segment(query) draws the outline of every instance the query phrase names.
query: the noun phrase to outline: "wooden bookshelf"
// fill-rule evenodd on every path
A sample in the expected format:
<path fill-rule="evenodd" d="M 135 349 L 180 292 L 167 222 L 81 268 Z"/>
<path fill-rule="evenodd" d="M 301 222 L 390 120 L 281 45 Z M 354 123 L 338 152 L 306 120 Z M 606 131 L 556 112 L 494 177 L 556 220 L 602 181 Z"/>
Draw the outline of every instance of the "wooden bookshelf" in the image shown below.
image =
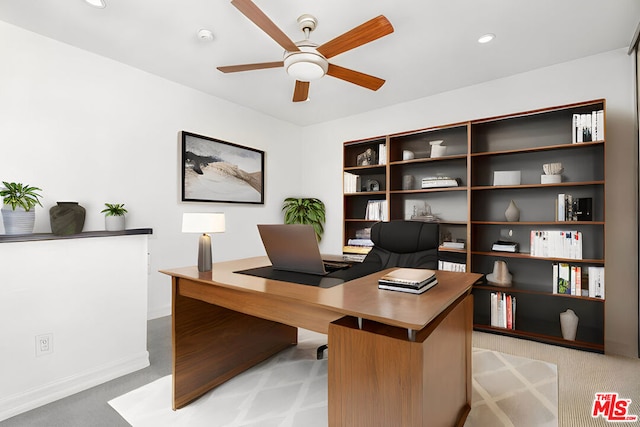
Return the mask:
<path fill-rule="evenodd" d="M 552 265 L 562 261 L 585 268 L 592 266 L 604 267 L 605 191 L 605 132 L 602 126 L 600 137 L 593 141 L 574 143 L 572 133 L 574 114 L 588 114 L 601 109 L 606 116 L 605 100 L 601 99 L 433 127 L 344 143 L 344 171 L 359 176 L 362 183 L 372 179 L 379 183 L 378 191 L 370 191 L 363 185 L 360 191 L 344 194 L 344 247 L 357 231 L 372 226 L 376 221 L 366 220 L 364 214 L 368 200 L 385 200 L 387 205 L 386 220 L 411 219 L 417 214 L 423 218 L 427 205 L 440 224 L 441 238 L 465 241 L 465 249 L 440 248 L 441 258 L 463 262 L 466 271 L 488 274 L 492 272 L 494 261 L 505 260 L 513 277 L 512 287 L 504 290 L 519 295 L 517 315 L 523 318 L 514 331 L 492 327 L 487 316 L 491 286 L 479 286 L 474 290 L 476 309 L 474 320 L 476 329 L 591 351 L 604 352 L 604 299 L 553 294 Z M 582 259 L 530 256 L 529 237 L 531 230 L 580 230 L 584 241 Z M 574 198 L 592 198 L 591 221 L 557 221 L 555 204 L 558 194 L 571 194 Z M 577 340 L 569 342 L 561 337 L 559 313 L 571 307 L 580 318 Z M 541 184 L 542 164 L 561 162 L 564 168 L 561 183 Z M 490 251 L 492 245 L 507 229 L 521 249 L 516 253 Z M 493 186 L 494 171 L 519 170 L 522 177 L 518 185 Z M 458 180 L 457 187 L 421 188 L 422 177 L 448 176 Z M 510 222 L 505 219 L 504 212 L 512 199 L 520 209 L 520 221 Z M 376 151 L 376 165 L 358 165 L 357 156 L 368 149 Z M 446 150 L 445 156 L 431 158 L 429 141 L 442 140 Z"/>

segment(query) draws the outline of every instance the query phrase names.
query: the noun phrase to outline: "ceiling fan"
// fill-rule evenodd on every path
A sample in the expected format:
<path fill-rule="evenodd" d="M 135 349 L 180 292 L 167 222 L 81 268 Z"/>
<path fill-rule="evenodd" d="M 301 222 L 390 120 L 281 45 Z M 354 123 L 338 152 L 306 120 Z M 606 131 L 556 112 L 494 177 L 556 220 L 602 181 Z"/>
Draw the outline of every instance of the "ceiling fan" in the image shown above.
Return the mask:
<path fill-rule="evenodd" d="M 384 84 L 386 80 L 329 63 L 328 59 L 392 33 L 394 30 L 387 18 L 381 15 L 366 22 L 321 45 L 316 44 L 309 40 L 309 35 L 317 27 L 317 19 L 310 15 L 302 15 L 297 20 L 299 27 L 304 33 L 305 39 L 295 43 L 283 32 L 250 0 L 232 0 L 231 3 L 250 20 L 265 32 L 285 50 L 283 61 L 216 67 L 222 73 L 228 73 L 280 67 L 284 67 L 287 73 L 296 80 L 293 96 L 293 102 L 300 102 L 308 99 L 310 81 L 328 75 L 360 86 L 372 90 L 377 90 Z"/>

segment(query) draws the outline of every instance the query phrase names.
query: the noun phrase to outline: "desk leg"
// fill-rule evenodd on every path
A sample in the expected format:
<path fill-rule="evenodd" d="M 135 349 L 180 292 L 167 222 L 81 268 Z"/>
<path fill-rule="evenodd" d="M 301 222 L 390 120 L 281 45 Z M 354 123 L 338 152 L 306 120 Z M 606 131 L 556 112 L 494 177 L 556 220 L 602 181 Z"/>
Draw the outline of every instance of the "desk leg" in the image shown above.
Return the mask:
<path fill-rule="evenodd" d="M 414 343 L 408 339 L 406 330 L 368 321 L 359 329 L 354 317 L 345 317 L 330 324 L 328 340 L 329 352 L 328 390 L 329 427 L 376 427 L 399 426 L 407 427 L 444 426 L 462 426 L 471 407 L 471 335 L 473 308 L 472 295 L 467 295 L 460 298 L 422 330 L 417 331 Z"/>
<path fill-rule="evenodd" d="M 172 329 L 173 351 L 173 410 L 182 407 L 238 374 L 288 347 L 297 343 L 297 328 L 251 316 L 191 298 L 179 295 L 179 278 L 173 277 Z"/>

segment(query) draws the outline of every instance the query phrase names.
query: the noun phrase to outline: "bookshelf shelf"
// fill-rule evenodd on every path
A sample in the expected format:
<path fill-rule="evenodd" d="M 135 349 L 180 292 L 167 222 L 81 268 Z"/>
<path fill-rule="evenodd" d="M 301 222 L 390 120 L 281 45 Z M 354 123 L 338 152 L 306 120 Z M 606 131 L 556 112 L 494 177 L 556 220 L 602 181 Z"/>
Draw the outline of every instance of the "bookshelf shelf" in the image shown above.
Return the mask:
<path fill-rule="evenodd" d="M 521 149 L 505 150 L 481 152 L 477 152 L 471 153 L 471 157 L 491 156 L 502 155 L 528 153 L 543 151 L 561 150 L 570 149 L 583 149 L 590 146 L 599 146 L 604 145 L 604 140 L 599 141 L 585 142 L 578 144 L 573 143 L 553 145 L 537 147 L 533 147 Z"/>
<path fill-rule="evenodd" d="M 381 184 L 378 192 L 344 193 L 343 239 L 345 247 L 348 240 L 376 222 L 364 219 L 367 204 L 370 200 L 385 201 L 385 218 L 390 220 L 437 217 L 440 226 L 441 240 L 465 241 L 465 249 L 439 248 L 440 259 L 463 266 L 466 271 L 490 274 L 496 260 L 505 260 L 513 277 L 513 287 L 504 291 L 518 293 L 517 330 L 508 330 L 507 335 L 591 351 L 604 352 L 604 300 L 599 298 L 553 294 L 552 266 L 563 262 L 584 269 L 605 267 L 604 239 L 605 227 L 605 99 L 594 100 L 415 130 L 344 143 L 344 172 L 357 175 L 362 183 L 373 178 Z M 582 237 L 582 259 L 531 256 L 531 231 L 578 231 Z M 474 286 L 475 305 L 474 327 L 489 332 L 506 333 L 501 329 L 491 327 L 488 312 L 490 294 L 501 288 L 486 286 Z M 592 207 L 586 220 L 558 221 L 558 205 L 562 195 L 572 195 L 570 200 L 583 199 Z M 560 334 L 558 314 L 566 309 L 567 302 L 580 318 L 577 341 L 565 341 Z M 561 182 L 542 184 L 543 164 L 560 162 L 563 167 Z M 519 185 L 493 186 L 496 171 L 520 171 Z M 520 246 L 517 253 L 491 251 L 492 243 L 502 239 L 505 232 Z M 443 177 L 455 179 L 459 186 L 422 188 L 422 180 Z M 505 211 L 512 200 L 520 208 L 520 221 L 506 221 Z M 358 165 L 357 160 L 365 150 L 373 151 L 378 164 Z M 446 150 L 444 155 L 431 157 L 432 141 L 442 140 Z M 592 119 L 591 133 L 573 131 Z M 584 136 L 585 142 L 577 142 Z"/>
<path fill-rule="evenodd" d="M 493 186 L 486 185 L 484 186 L 476 186 L 470 188 L 474 191 L 483 191 L 498 190 L 519 189 L 543 188 L 564 187 L 575 187 L 586 186 L 603 185 L 605 184 L 604 180 L 597 180 L 599 181 L 579 182 L 565 182 L 554 184 L 527 184 L 515 185 Z"/>
<path fill-rule="evenodd" d="M 476 255 L 507 258 L 516 258 L 536 260 L 544 261 L 563 262 L 578 264 L 604 264 L 604 259 L 588 259 L 584 258 L 580 259 L 551 257 L 538 257 L 532 256 L 528 253 L 516 252 L 517 253 L 496 251 L 472 251 L 471 254 Z"/>

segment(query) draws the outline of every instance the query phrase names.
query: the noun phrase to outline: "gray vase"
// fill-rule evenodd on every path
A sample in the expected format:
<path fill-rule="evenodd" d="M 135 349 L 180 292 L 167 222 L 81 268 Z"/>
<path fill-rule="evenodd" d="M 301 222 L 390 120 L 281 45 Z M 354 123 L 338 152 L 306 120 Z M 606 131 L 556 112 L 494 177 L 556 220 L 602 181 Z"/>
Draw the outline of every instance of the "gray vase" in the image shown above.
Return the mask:
<path fill-rule="evenodd" d="M 86 212 L 85 208 L 79 205 L 78 202 L 57 202 L 57 205 L 52 207 L 49 212 L 52 233 L 60 236 L 77 234 L 83 231 L 82 230 L 84 225 Z"/>
<path fill-rule="evenodd" d="M 35 221 L 35 209 L 31 209 L 30 211 L 26 211 L 22 208 L 18 207 L 14 210 L 5 204 L 1 209 L 5 233 L 9 235 L 25 234 L 29 234 L 33 233 Z"/>
<path fill-rule="evenodd" d="M 520 217 L 520 211 L 513 200 L 511 200 L 509 205 L 505 212 L 505 217 L 507 221 L 511 222 L 515 222 L 519 221 Z"/>

